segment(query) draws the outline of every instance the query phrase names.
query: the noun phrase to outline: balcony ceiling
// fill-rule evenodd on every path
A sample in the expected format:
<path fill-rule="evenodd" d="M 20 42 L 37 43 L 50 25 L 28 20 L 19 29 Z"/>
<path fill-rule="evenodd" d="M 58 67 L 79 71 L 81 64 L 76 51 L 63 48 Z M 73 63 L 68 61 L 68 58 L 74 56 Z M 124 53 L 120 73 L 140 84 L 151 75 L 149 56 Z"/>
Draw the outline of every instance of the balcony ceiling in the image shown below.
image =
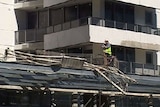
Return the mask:
<path fill-rule="evenodd" d="M 68 0 L 68 1 L 61 3 L 50 6 L 54 8 L 67 6 L 77 4 L 81 4 L 85 3 L 92 2 L 92 0 Z"/>
<path fill-rule="evenodd" d="M 31 11 L 43 8 L 43 1 L 42 0 L 38 0 L 36 1 L 22 2 L 17 3 L 14 5 L 15 9 L 24 10 L 33 10 Z"/>

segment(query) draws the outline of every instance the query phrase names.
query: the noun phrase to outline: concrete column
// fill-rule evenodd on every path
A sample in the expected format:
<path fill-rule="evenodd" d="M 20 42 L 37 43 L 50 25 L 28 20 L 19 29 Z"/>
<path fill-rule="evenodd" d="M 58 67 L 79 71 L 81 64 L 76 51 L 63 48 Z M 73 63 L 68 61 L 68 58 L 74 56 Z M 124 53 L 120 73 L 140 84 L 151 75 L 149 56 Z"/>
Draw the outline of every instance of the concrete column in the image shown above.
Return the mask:
<path fill-rule="evenodd" d="M 155 54 L 157 54 L 157 65 L 160 65 L 160 51 L 159 51 Z"/>
<path fill-rule="evenodd" d="M 95 17 L 105 18 L 105 0 L 92 0 L 92 16 Z"/>
<path fill-rule="evenodd" d="M 115 95 L 111 95 L 110 98 L 110 106 L 108 107 L 116 107 L 115 104 Z"/>
<path fill-rule="evenodd" d="M 160 9 L 156 9 L 156 15 L 157 23 L 156 21 L 157 25 L 157 28 L 160 28 Z"/>

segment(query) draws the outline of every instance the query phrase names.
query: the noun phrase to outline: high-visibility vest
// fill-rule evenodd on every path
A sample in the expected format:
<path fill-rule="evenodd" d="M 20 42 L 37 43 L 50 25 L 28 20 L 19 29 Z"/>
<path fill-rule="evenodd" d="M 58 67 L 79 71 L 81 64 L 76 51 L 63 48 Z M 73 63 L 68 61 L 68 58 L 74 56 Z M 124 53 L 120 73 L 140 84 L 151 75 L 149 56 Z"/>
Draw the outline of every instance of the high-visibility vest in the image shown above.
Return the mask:
<path fill-rule="evenodd" d="M 108 54 L 111 55 L 112 55 L 111 47 L 104 49 L 103 52 Z"/>

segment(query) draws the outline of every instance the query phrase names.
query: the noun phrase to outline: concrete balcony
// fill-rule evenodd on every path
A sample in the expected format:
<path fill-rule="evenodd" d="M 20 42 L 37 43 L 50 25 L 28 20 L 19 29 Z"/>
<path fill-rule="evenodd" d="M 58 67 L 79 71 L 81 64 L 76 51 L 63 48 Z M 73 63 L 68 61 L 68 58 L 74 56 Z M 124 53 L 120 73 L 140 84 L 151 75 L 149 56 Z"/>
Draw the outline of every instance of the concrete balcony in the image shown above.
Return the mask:
<path fill-rule="evenodd" d="M 53 26 L 49 26 L 48 28 L 40 29 L 34 29 L 17 31 L 15 41 L 16 39 L 16 44 L 19 45 L 26 43 L 30 43 L 43 42 L 44 40 L 44 49 L 53 49 L 63 47 L 80 44 L 87 43 L 103 43 L 105 39 L 107 39 L 114 45 L 130 47 L 143 49 L 152 50 L 160 50 L 160 42 L 159 44 L 160 36 L 160 31 L 159 29 L 155 29 L 148 26 L 137 25 L 125 23 L 118 22 L 114 21 L 106 20 L 100 18 L 88 17 L 90 18 L 85 18 L 79 19 L 64 23 Z"/>
<path fill-rule="evenodd" d="M 22 9 L 25 10 L 23 9 L 28 10 L 33 10 L 38 8 L 42 8 L 43 6 L 43 0 L 15 0 L 15 6 L 14 4 L 15 9 Z"/>
<path fill-rule="evenodd" d="M 93 42 L 96 43 L 103 43 L 105 39 L 108 39 L 113 45 L 117 45 L 130 47 L 137 48 L 155 50 L 160 50 L 160 42 L 159 44 L 160 37 L 160 33 L 159 29 L 154 29 L 148 26 L 137 25 L 112 21 L 96 18 L 90 17 L 92 18 L 85 18 L 72 21 L 61 24 L 55 26 L 51 26 L 47 28 L 47 34 L 45 34 L 44 39 L 44 48 L 47 49 L 54 49 L 56 48 L 69 46 L 73 45 Z"/>
<path fill-rule="evenodd" d="M 48 7 L 54 5 L 55 5 L 69 1 L 72 1 L 70 0 L 44 0 L 44 7 Z"/>
<path fill-rule="evenodd" d="M 46 34 L 46 29 L 31 29 L 27 30 L 23 30 L 17 31 L 15 33 L 15 42 L 16 44 L 15 49 L 18 50 L 26 50 L 31 49 L 29 50 L 38 49 L 43 49 L 44 34 Z"/>

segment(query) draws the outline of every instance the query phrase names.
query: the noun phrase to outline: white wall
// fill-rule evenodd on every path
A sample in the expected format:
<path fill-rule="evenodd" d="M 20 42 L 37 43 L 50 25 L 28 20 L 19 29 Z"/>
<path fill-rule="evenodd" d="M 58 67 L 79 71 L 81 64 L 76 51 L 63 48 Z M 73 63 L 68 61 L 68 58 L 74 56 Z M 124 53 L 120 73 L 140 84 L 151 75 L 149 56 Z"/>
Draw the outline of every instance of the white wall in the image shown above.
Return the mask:
<path fill-rule="evenodd" d="M 48 7 L 56 4 L 62 3 L 70 0 L 45 0 L 43 1 L 44 3 L 44 7 Z"/>
<path fill-rule="evenodd" d="M 0 40 L 1 38 L 0 47 L 0 57 L 3 57 L 4 51 L 7 47 L 9 47 L 13 49 L 14 49 L 14 39 L 15 41 L 14 36 L 15 35 L 14 31 L 17 30 L 17 26 L 15 14 L 14 9 L 14 5 L 13 7 L 14 0 L 0 0 L 0 12 L 1 16 L 0 21 Z"/>
<path fill-rule="evenodd" d="M 160 51 L 159 51 L 155 54 L 157 54 L 157 65 L 160 65 Z"/>
<path fill-rule="evenodd" d="M 105 39 L 109 40 L 113 45 L 125 46 L 129 47 L 145 49 L 152 50 L 160 50 L 160 36 L 143 33 L 130 31 L 117 29 L 115 28 L 111 28 L 103 27 L 99 26 L 89 25 L 89 29 L 88 26 L 83 26 L 67 30 L 59 32 L 48 34 L 45 35 L 44 40 L 44 45 L 45 49 L 52 49 L 65 46 L 69 46 L 72 45 L 86 42 L 103 43 Z"/>
<path fill-rule="evenodd" d="M 14 4 L 14 0 L 0 0 L 0 5 L 1 3 L 8 4 L 12 4 L 13 5 Z"/>
<path fill-rule="evenodd" d="M 134 47 L 138 48 L 154 50 L 160 50 L 160 36 L 154 35 L 143 33 L 135 32 L 131 31 L 123 30 L 112 28 L 103 27 L 90 25 L 90 42 L 101 43 L 103 43 L 105 39 L 108 39 L 113 45 L 117 45 L 131 47 L 135 48 Z"/>
<path fill-rule="evenodd" d="M 137 5 L 141 5 L 149 7 L 158 8 L 160 8 L 160 7 L 159 3 L 160 5 L 160 0 L 118 0 L 116 1 L 121 1 L 129 3 L 132 3 Z"/>
<path fill-rule="evenodd" d="M 61 47 L 69 46 L 78 44 L 83 43 L 89 42 L 89 29 L 87 28 L 90 28 L 86 25 L 87 26 L 83 26 L 75 28 L 68 30 L 63 31 L 55 33 L 47 34 L 44 36 L 44 49 L 49 50 L 47 49 L 52 49 L 56 48 Z"/>
<path fill-rule="evenodd" d="M 157 22 L 157 27 L 160 28 L 160 9 L 156 9 Z"/>

